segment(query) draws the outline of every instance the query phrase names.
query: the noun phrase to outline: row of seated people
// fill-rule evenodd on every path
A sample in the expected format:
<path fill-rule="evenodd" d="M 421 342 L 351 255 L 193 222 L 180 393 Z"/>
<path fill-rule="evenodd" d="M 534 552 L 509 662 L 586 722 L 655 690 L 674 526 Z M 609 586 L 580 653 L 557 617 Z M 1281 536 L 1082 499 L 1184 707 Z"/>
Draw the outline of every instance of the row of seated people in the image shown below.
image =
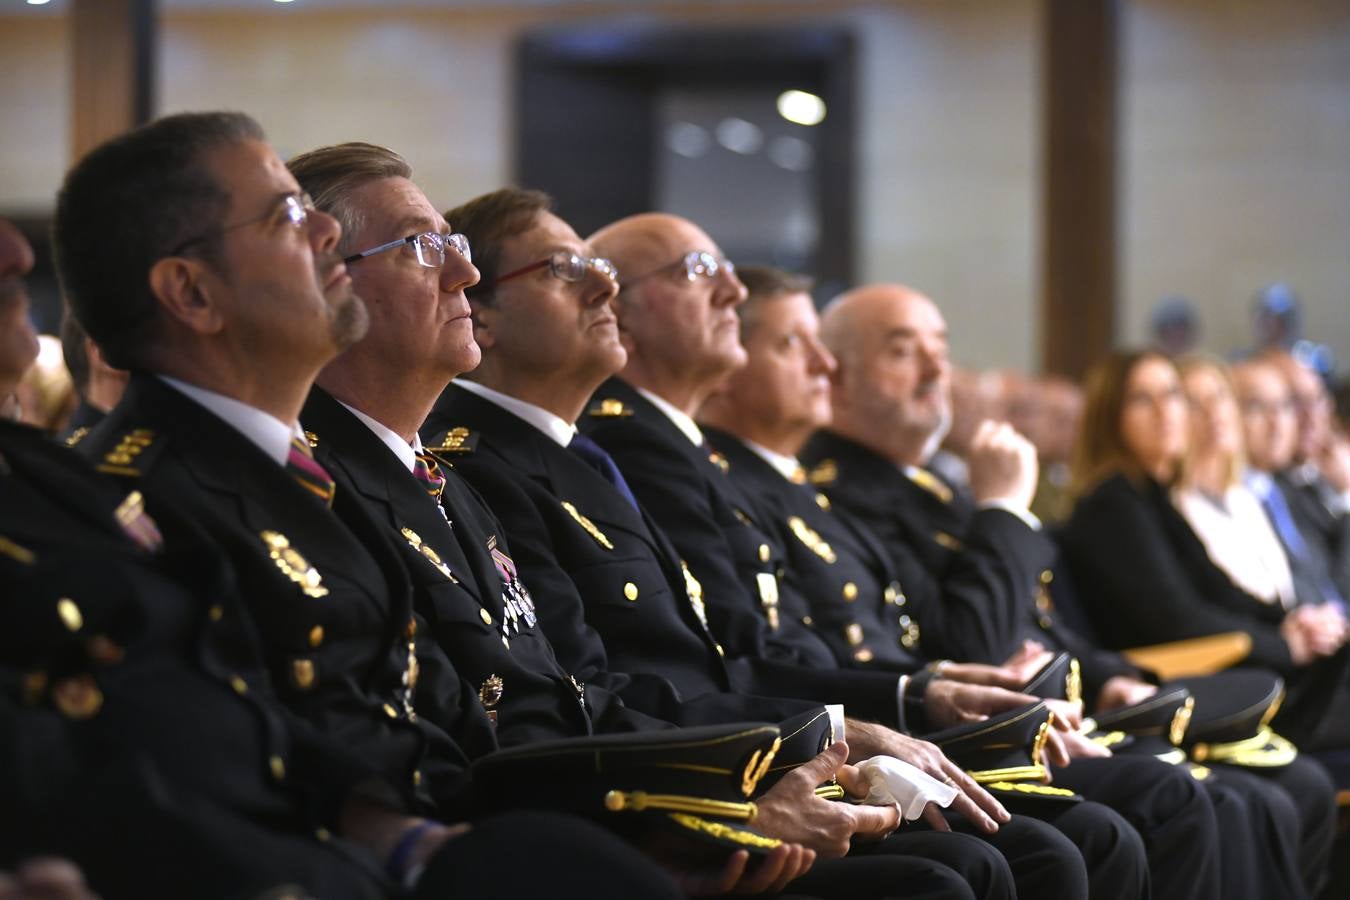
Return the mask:
<path fill-rule="evenodd" d="M 1324 886 L 1334 812 L 1327 774 L 1301 755 L 1273 767 L 1191 767 L 1109 750 L 1084 737 L 1083 702 L 1093 713 L 1139 703 L 1159 691 L 1152 674 L 1074 634 L 1037 603 L 1054 548 L 1028 507 L 1036 479 L 1035 450 L 1008 426 L 982 425 L 972 442 L 969 498 L 922 469 L 948 412 L 946 326 L 932 301 L 898 285 L 860 288 L 833 302 L 820 324 L 804 283 L 768 269 L 739 275 L 698 225 L 664 214 L 635 215 L 582 240 L 539 193 L 505 188 L 439 214 L 395 153 L 366 143 L 324 148 L 281 164 L 254 122 L 234 113 L 167 117 L 94 150 L 66 177 L 53 226 L 60 274 L 73 314 L 107 362 L 132 374 L 120 403 L 66 452 L 33 431 L 5 425 L 0 533 L 6 600 L 3 859 L 64 852 L 109 896 L 253 896 L 284 883 L 315 896 L 517 896 L 531 889 L 592 896 L 743 891 L 814 897 L 1311 897 Z M 634 735 L 697 743 L 703 726 L 820 719 L 838 719 L 833 746 L 812 749 L 747 812 L 768 853 L 713 851 L 643 835 L 638 853 L 577 819 L 481 811 L 523 788 L 477 764 L 557 739 Z M 1079 659 L 1085 697 L 1058 703 L 1043 735 L 1055 789 L 994 782 L 989 791 L 919 735 L 1040 705 L 1021 688 L 1060 649 Z M 903 760 L 924 792 L 907 808 L 839 803 L 816 792 L 832 779 L 857 798 L 869 792 L 857 764 L 879 756 Z M 31 361 L 20 279 L 32 256 L 6 231 L 5 388 Z M 1274 722 L 1300 740 L 1305 734 L 1282 708 Z M 621 795 L 600 821 L 622 820 Z M 567 784 L 529 785 L 541 798 Z"/>

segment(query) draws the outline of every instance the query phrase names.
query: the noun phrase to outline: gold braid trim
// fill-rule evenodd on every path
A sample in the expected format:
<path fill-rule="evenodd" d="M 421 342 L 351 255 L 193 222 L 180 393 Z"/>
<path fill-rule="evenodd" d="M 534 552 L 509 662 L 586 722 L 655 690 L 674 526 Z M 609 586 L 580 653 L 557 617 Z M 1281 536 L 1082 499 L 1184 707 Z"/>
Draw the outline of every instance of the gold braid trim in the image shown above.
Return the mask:
<path fill-rule="evenodd" d="M 757 848 L 772 849 L 781 845 L 782 841 L 716 822 L 712 822 L 690 815 L 674 813 L 669 817 L 678 824 L 688 829 L 706 834 L 713 837 Z"/>
<path fill-rule="evenodd" d="M 757 814 L 756 804 L 714 800 L 683 795 L 650 794 L 643 791 L 625 792 L 613 790 L 605 794 L 604 801 L 605 808 L 611 812 L 659 810 L 698 814 L 743 821 L 753 821 Z"/>

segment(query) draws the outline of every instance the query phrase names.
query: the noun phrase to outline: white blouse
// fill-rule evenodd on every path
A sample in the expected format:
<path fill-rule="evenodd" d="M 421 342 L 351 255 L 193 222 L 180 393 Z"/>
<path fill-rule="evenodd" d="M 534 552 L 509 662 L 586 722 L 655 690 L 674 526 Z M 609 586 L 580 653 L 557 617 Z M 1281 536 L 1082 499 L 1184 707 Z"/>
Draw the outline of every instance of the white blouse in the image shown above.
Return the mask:
<path fill-rule="evenodd" d="M 1287 608 L 1293 605 L 1295 596 L 1291 571 L 1285 552 L 1258 498 L 1243 484 L 1229 487 L 1222 497 L 1216 498 L 1193 488 L 1172 491 L 1173 502 L 1205 546 L 1211 561 L 1228 575 L 1238 587 L 1266 603 L 1278 603 Z"/>

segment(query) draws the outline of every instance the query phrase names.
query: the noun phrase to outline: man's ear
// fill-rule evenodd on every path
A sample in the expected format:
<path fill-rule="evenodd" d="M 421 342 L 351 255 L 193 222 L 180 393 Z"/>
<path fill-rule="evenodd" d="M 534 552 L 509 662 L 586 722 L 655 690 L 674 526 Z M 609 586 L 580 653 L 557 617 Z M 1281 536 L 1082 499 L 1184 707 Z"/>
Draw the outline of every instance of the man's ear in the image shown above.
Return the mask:
<path fill-rule="evenodd" d="M 472 318 L 474 339 L 483 351 L 495 346 L 495 334 L 497 311 L 493 306 L 471 299 L 470 303 Z"/>
<path fill-rule="evenodd" d="M 223 318 L 217 303 L 216 282 L 205 265 L 198 261 L 184 257 L 165 257 L 155 262 L 149 273 L 150 289 L 167 317 L 189 330 L 203 334 L 217 333 L 223 326 Z"/>

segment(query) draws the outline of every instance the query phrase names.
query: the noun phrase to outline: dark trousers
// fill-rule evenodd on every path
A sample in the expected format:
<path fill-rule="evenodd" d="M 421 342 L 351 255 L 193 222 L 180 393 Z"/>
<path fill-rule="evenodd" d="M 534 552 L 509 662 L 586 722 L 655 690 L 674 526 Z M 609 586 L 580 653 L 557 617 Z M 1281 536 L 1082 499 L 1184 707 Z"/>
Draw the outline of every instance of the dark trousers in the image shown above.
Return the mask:
<path fill-rule="evenodd" d="M 1119 813 L 1137 831 L 1145 850 L 1153 891 L 1158 896 L 1178 900 L 1201 900 L 1219 896 L 1220 874 L 1220 854 L 1217 825 L 1211 801 L 1197 782 L 1183 769 L 1147 756 L 1118 755 L 1110 758 L 1076 759 L 1068 767 L 1054 770 L 1054 784 L 1074 791 Z"/>
<path fill-rule="evenodd" d="M 512 900 L 545 896 L 553 900 L 656 900 L 676 900 L 684 895 L 656 863 L 617 836 L 583 820 L 547 812 L 529 811 L 501 815 L 474 822 L 470 831 L 448 842 L 430 863 L 411 896 L 417 900 Z"/>
<path fill-rule="evenodd" d="M 1296 811 L 1299 823 L 1298 864 L 1309 896 L 1315 896 L 1321 889 L 1326 879 L 1335 835 L 1337 815 L 1334 784 L 1323 766 L 1311 757 L 1300 755 L 1291 765 L 1269 769 L 1257 768 L 1215 767 L 1223 775 L 1231 770 L 1267 781 L 1279 787 L 1290 800 Z"/>

